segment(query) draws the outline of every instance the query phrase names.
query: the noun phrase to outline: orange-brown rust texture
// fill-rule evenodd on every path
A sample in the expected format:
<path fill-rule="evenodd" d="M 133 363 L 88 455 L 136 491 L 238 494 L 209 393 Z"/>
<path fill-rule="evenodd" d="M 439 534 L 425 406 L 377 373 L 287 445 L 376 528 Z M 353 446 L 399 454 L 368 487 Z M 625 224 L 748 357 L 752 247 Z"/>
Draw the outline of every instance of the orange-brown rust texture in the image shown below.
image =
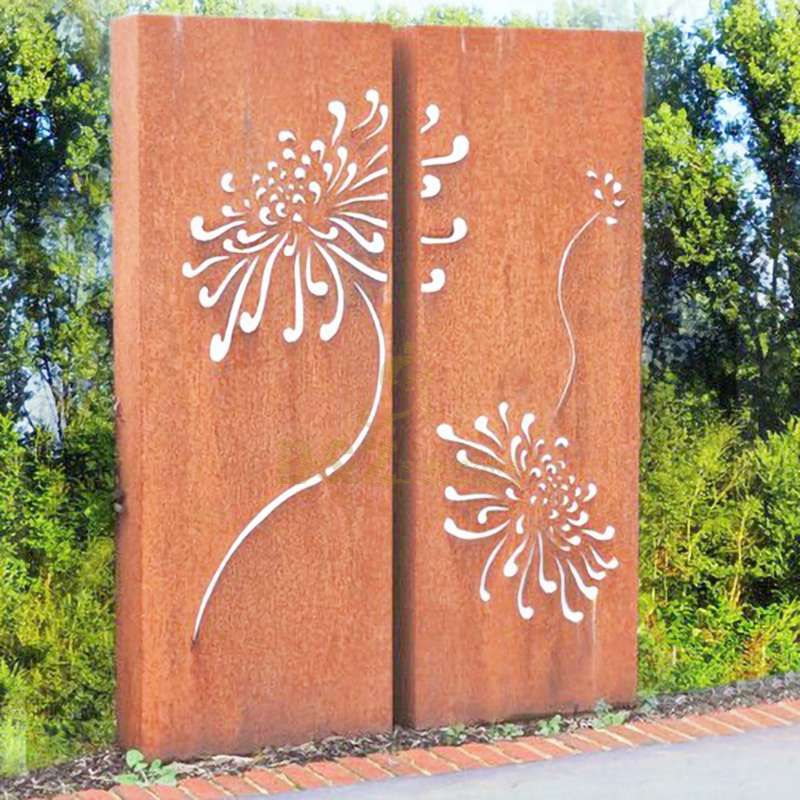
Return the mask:
<path fill-rule="evenodd" d="M 637 496 L 639 425 L 640 294 L 642 145 L 642 38 L 636 33 L 424 28 L 398 32 L 395 39 L 396 150 L 405 190 L 397 205 L 396 340 L 404 378 L 394 398 L 401 429 L 395 467 L 400 490 L 396 511 L 397 707 L 400 722 L 423 726 L 459 721 L 503 719 L 590 707 L 601 697 L 617 704 L 634 699 L 636 686 Z M 539 497 L 519 534 L 515 529 L 520 503 L 504 495 L 509 482 L 457 462 L 459 446 L 436 435 L 440 423 L 451 423 L 455 433 L 501 452 L 508 470 L 513 470 L 508 445 L 521 430 L 524 412 L 536 413 L 526 458 L 528 470 L 548 448 L 581 482 L 586 500 L 589 481 L 597 486 L 588 525 L 602 535 L 613 524 L 615 538 L 600 543 L 583 533 L 582 544 L 564 552 L 545 534 L 544 592 L 536 549 L 520 604 L 534 612 L 530 620 L 521 617 L 517 594 L 530 547 L 509 563 L 512 548 L 547 525 Z M 444 532 L 447 516 L 462 529 L 481 531 L 510 519 L 509 537 L 487 572 L 488 601 L 478 597 L 481 573 L 501 536 L 466 541 Z M 464 133 L 470 139 L 469 157 L 451 167 L 420 168 L 421 158 L 450 152 L 454 135 Z M 576 343 L 576 370 L 562 408 L 556 411 L 571 361 L 568 335 L 558 307 L 558 274 L 564 258 L 563 303 Z M 456 215 L 468 221 L 469 235 L 457 244 L 435 247 L 421 244 L 420 235 L 450 233 Z M 601 581 L 588 580 L 582 555 L 587 553 L 597 575 L 601 570 L 586 547 L 593 543 L 605 561 L 620 561 Z M 420 294 L 420 285 L 436 265 L 446 270 L 446 284 L 438 293 Z M 500 500 L 452 502 L 443 496 L 446 485 L 465 493 L 497 494 Z M 440 195 L 424 201 L 419 194 L 426 171 L 443 179 Z M 599 592 L 594 604 L 581 594 L 567 561 Z M 429 103 L 440 106 L 440 122 L 424 134 L 419 133 Z M 473 427 L 481 414 L 502 441 L 502 448 Z M 463 446 L 471 461 L 499 468 L 485 453 Z M 479 509 L 494 502 L 511 510 L 488 511 L 483 525 L 476 519 Z M 497 405 L 507 401 L 510 432 L 506 434 Z M 564 603 L 571 614 L 583 613 L 580 623 L 565 618 Z M 553 444 L 562 435 L 570 441 L 566 450 Z M 518 492 L 527 502 L 530 485 Z M 567 244 L 597 214 L 572 245 Z M 566 573 L 560 581 L 557 560 Z"/>
<path fill-rule="evenodd" d="M 225 329 L 236 281 L 216 306 L 206 309 L 197 300 L 201 285 L 214 292 L 228 269 L 187 280 L 181 266 L 217 254 L 221 241 L 199 243 L 190 233 L 190 219 L 202 215 L 207 228 L 223 224 L 221 176 L 231 171 L 239 188 L 293 142 L 278 143 L 278 131 L 291 129 L 304 153 L 316 137 L 329 142 L 335 122 L 327 104 L 338 99 L 348 108 L 347 127 L 361 120 L 369 108 L 364 92 L 374 88 L 391 108 L 391 33 L 388 26 L 142 16 L 117 20 L 113 25 L 115 339 L 121 484 L 125 496 L 118 537 L 118 705 L 120 742 L 163 757 L 253 750 L 261 745 L 390 728 L 392 720 L 391 591 L 391 359 L 376 416 L 358 451 L 335 473 L 280 506 L 234 555 L 209 605 L 197 644 L 191 642 L 199 602 L 217 565 L 244 525 L 275 496 L 336 461 L 363 428 L 372 406 L 379 360 L 378 335 L 358 283 L 376 308 L 391 353 L 390 283 L 371 280 L 340 260 L 345 306 L 340 330 L 330 341 L 321 341 L 319 330 L 335 313 L 335 288 L 323 262 L 315 259 L 313 279 L 330 284 L 325 298 L 305 291 L 305 331 L 296 343 L 287 343 L 282 333 L 296 321 L 292 258 L 280 255 L 272 273 L 266 315 L 255 333 L 234 332 L 228 354 L 217 364 L 208 357 L 212 335 Z M 389 198 L 349 209 L 390 220 L 390 173 L 369 186 Z M 363 259 L 379 270 L 390 271 L 391 238 L 385 230 L 386 250 Z M 261 284 L 263 259 L 241 306 L 253 313 Z M 365 160 L 378 147 L 350 152 L 364 177 Z M 338 246 L 360 257 L 354 241 L 341 231 Z M 389 130 L 372 141 L 389 143 Z M 391 147 L 379 165 L 391 164 Z"/>

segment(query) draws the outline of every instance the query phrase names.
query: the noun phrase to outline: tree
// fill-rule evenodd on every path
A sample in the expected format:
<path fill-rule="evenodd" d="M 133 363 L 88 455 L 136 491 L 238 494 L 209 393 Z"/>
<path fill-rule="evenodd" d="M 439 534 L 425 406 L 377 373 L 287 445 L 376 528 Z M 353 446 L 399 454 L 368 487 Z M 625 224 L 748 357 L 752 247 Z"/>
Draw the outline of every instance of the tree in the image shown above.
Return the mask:
<path fill-rule="evenodd" d="M 751 192 L 755 210 L 752 217 L 753 236 L 758 246 L 758 261 L 752 265 L 764 275 L 759 304 L 764 308 L 764 329 L 759 331 L 761 355 L 764 361 L 761 412 L 762 427 L 777 425 L 782 418 L 800 411 L 800 381 L 793 367 L 800 352 L 800 9 L 794 0 L 778 0 L 774 13 L 763 0 L 727 0 L 716 20 L 716 45 L 720 59 L 705 71 L 708 81 L 740 105 L 744 113 L 728 123 L 728 132 L 742 143 L 758 174 Z"/>
<path fill-rule="evenodd" d="M 86 0 L 69 0 L 57 4 L 48 0 L 7 0 L 0 7 L 0 305 L 0 409 L 33 425 L 36 421 L 27 402 L 33 391 L 44 390 L 50 405 L 48 417 L 61 441 L 72 416 L 89 397 L 100 403 L 104 394 L 110 399 L 110 321 L 107 206 L 109 190 L 109 166 L 106 38 L 95 8 Z"/>
<path fill-rule="evenodd" d="M 760 432 L 779 428 L 790 415 L 800 412 L 800 377 L 793 367 L 800 355 L 800 237 L 800 12 L 793 0 L 779 0 L 774 10 L 759 0 L 726 0 L 706 24 L 690 30 L 662 21 L 650 28 L 647 41 L 648 81 L 646 136 L 646 232 L 644 332 L 651 376 L 656 379 L 671 373 L 687 385 L 702 385 L 714 391 L 727 408 L 743 408 Z"/>
<path fill-rule="evenodd" d="M 742 280 L 747 271 L 741 253 L 747 248 L 739 206 L 741 185 L 731 167 L 720 159 L 713 139 L 698 136 L 685 109 L 674 110 L 664 102 L 645 119 L 645 240 L 643 334 L 650 374 L 656 380 L 671 372 L 685 384 L 701 389 L 712 388 L 723 404 L 732 407 L 740 400 L 737 363 L 746 347 L 740 324 L 742 308 L 747 302 L 747 293 L 742 291 Z"/>
<path fill-rule="evenodd" d="M 109 228 L 108 224 L 109 168 L 106 36 L 100 11 L 88 0 L 4 0 L 0 5 L 0 467 L 0 707 L 5 737 L 16 732 L 25 739 L 31 766 L 76 751 L 87 741 L 104 741 L 112 734 L 113 636 L 113 513 L 114 465 L 110 335 Z"/>

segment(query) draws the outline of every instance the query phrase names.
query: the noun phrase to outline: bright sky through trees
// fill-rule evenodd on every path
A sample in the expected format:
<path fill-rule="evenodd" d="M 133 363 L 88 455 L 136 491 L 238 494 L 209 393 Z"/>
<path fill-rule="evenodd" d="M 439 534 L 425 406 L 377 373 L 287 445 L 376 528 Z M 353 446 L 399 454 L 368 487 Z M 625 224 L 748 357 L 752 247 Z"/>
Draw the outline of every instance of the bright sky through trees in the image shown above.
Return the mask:
<path fill-rule="evenodd" d="M 666 15 L 677 21 L 682 20 L 693 22 L 705 15 L 709 9 L 709 0 L 587 0 L 585 6 L 594 6 L 615 16 L 634 21 L 641 12 L 647 17 Z M 514 12 L 535 17 L 542 15 L 549 16 L 559 4 L 559 0 L 467 0 L 467 2 L 454 2 L 441 5 L 463 5 L 482 12 L 489 20 L 509 15 Z M 394 5 L 404 8 L 413 16 L 418 15 L 431 5 L 430 0 L 406 0 L 402 2 L 377 2 L 373 0 L 327 0 L 320 5 L 332 9 L 343 8 L 349 12 L 357 14 L 368 14 L 376 9 Z"/>

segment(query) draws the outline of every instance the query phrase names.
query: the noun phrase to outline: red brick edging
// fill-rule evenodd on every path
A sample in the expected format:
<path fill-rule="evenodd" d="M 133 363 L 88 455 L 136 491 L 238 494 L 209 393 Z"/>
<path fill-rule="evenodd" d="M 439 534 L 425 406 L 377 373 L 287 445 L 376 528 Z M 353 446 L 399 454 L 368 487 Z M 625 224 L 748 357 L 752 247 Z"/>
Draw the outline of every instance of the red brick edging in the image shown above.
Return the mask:
<path fill-rule="evenodd" d="M 787 700 L 783 702 L 675 718 L 661 718 L 624 724 L 600 730 L 582 729 L 572 733 L 549 737 L 531 736 L 493 742 L 492 744 L 474 743 L 393 752 L 378 752 L 365 757 L 346 757 L 331 761 L 310 762 L 304 765 L 291 764 L 269 769 L 253 769 L 240 775 L 216 775 L 209 779 L 189 778 L 181 781 L 178 787 L 153 786 L 147 788 L 116 786 L 108 791 L 95 789 L 57 795 L 53 800 L 218 800 L 222 798 L 259 794 L 270 796 L 300 790 L 381 780 L 397 776 L 432 775 L 481 768 L 533 762 L 578 755 L 584 753 L 665 743 L 679 743 L 710 736 L 738 734 L 753 729 L 800 724 L 800 700 Z"/>

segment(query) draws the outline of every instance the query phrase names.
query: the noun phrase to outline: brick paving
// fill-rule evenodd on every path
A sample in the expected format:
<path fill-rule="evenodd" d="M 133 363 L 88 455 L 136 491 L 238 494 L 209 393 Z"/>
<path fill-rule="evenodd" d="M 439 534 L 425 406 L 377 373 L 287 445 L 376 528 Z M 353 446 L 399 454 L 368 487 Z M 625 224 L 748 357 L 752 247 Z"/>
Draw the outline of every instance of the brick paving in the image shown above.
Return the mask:
<path fill-rule="evenodd" d="M 346 757 L 331 761 L 311 762 L 305 765 L 289 764 L 276 768 L 252 769 L 240 775 L 221 774 L 206 778 L 189 778 L 181 781 L 177 787 L 155 786 L 144 788 L 132 786 L 116 786 L 108 791 L 93 789 L 55 796 L 52 800 L 212 800 L 258 794 L 269 796 L 325 787 L 345 786 L 358 783 L 391 779 L 395 776 L 431 775 L 573 757 L 586 753 L 635 748 L 660 743 L 682 743 L 715 736 L 734 736 L 749 730 L 800 725 L 800 701 L 786 700 L 781 702 L 706 714 L 692 714 L 682 718 L 662 718 L 613 726 L 606 729 L 585 728 L 553 737 L 529 736 L 486 744 L 472 742 L 457 746 L 442 746 L 393 752 L 378 752 L 365 757 Z"/>

